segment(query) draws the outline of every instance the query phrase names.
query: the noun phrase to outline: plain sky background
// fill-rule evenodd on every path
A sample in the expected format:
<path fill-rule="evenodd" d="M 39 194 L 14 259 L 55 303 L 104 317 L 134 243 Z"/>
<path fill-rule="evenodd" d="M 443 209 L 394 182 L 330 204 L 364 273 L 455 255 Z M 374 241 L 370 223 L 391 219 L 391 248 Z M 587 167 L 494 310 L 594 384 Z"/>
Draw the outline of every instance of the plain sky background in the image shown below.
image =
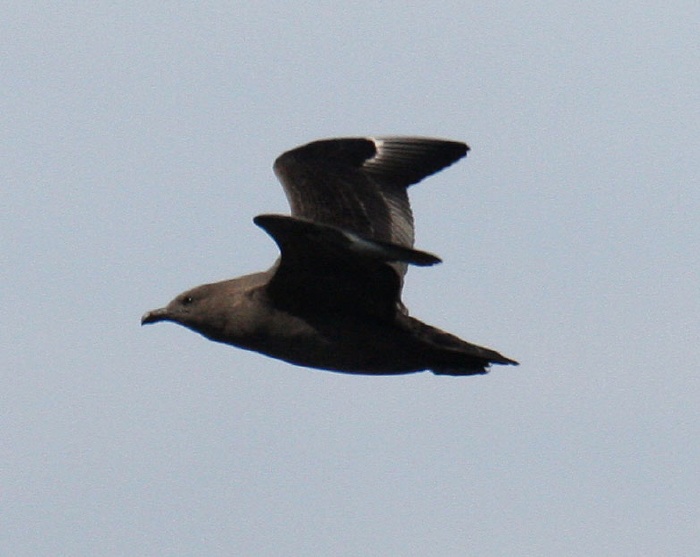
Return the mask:
<path fill-rule="evenodd" d="M 700 4 L 696 1 L 656 2 L 281 2 L 6 2 L 0 10 L 0 177 L 1 225 L 0 554 L 16 556 L 277 556 L 304 555 L 373 556 L 682 556 L 700 554 L 700 216 Z M 139 316 L 192 286 L 264 269 L 277 257 L 274 243 L 250 221 L 256 213 L 289 211 L 270 167 L 279 152 L 316 138 L 368 134 L 416 134 L 463 140 L 473 148 L 467 159 L 411 189 L 418 246 L 444 258 L 441 266 L 409 271 L 404 297 L 414 316 L 521 361 L 520 368 L 496 367 L 485 377 L 457 378 L 420 374 L 382 379 L 303 369 L 212 342 L 174 324 L 140 328 Z"/>

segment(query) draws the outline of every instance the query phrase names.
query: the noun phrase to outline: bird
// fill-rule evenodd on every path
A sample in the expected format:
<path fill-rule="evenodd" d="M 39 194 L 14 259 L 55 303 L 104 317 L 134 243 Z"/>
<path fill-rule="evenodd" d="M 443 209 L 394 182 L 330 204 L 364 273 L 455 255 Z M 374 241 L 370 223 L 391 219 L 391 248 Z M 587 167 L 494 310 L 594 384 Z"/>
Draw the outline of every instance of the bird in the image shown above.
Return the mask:
<path fill-rule="evenodd" d="M 284 188 L 292 215 L 260 214 L 252 220 L 275 241 L 281 254 L 268 270 L 193 288 L 175 297 L 167 306 L 144 313 L 141 325 L 167 321 L 189 328 L 210 340 L 253 351 L 300 366 L 343 373 L 384 376 L 430 371 L 437 375 L 467 376 L 487 373 L 492 364 L 519 365 L 495 350 L 473 344 L 412 317 L 400 297 L 408 266 L 432 266 L 442 261 L 435 254 L 414 249 L 414 226 L 407 188 L 465 157 L 470 148 L 463 142 L 423 137 L 389 136 L 385 137 L 350 137 L 316 140 L 283 153 L 274 161 L 273 170 Z"/>

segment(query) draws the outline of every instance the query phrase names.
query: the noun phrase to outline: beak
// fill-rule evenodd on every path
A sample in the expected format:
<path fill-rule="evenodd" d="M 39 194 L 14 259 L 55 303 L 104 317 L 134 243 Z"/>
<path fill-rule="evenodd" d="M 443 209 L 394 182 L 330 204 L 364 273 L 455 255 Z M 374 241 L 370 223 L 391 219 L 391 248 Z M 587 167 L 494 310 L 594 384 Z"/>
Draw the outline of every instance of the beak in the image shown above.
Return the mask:
<path fill-rule="evenodd" d="M 169 319 L 167 308 L 161 308 L 147 312 L 142 316 L 141 321 L 141 325 L 150 324 Z"/>

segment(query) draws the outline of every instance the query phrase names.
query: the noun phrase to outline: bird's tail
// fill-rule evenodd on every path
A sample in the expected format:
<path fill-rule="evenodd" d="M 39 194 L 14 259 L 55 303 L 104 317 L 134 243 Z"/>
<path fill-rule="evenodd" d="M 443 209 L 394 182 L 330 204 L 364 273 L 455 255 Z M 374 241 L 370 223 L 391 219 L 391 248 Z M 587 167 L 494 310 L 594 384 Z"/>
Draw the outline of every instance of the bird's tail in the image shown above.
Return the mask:
<path fill-rule="evenodd" d="M 413 318 L 408 317 L 411 321 L 411 326 L 419 335 L 426 345 L 426 349 L 430 352 L 430 359 L 433 363 L 428 367 L 432 372 L 439 375 L 449 375 L 458 376 L 484 374 L 488 373 L 490 365 L 494 364 L 505 365 L 520 365 L 517 361 L 507 358 L 495 350 L 470 343 L 444 331 L 421 322 Z"/>

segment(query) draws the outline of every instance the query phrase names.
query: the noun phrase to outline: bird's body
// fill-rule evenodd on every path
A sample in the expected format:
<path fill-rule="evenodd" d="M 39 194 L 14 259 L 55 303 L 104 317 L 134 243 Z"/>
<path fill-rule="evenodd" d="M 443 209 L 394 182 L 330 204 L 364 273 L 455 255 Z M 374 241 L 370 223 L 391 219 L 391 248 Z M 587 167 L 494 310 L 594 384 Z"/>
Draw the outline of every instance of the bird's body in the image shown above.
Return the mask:
<path fill-rule="evenodd" d="M 383 375 L 409 373 L 428 369 L 438 374 L 465 375 L 485 373 L 490 363 L 517 364 L 491 349 L 476 346 L 410 317 L 399 296 L 408 264 L 431 265 L 440 261 L 436 256 L 413 249 L 413 222 L 405 188 L 462 157 L 469 148 L 461 143 L 421 138 L 349 138 L 314 142 L 281 155 L 274 168 L 283 183 L 292 208 L 292 216 L 260 215 L 254 220 L 276 240 L 282 255 L 270 270 L 195 288 L 176 297 L 167 307 L 146 313 L 141 323 L 172 320 L 213 340 L 255 351 L 298 365 L 341 372 Z"/>

